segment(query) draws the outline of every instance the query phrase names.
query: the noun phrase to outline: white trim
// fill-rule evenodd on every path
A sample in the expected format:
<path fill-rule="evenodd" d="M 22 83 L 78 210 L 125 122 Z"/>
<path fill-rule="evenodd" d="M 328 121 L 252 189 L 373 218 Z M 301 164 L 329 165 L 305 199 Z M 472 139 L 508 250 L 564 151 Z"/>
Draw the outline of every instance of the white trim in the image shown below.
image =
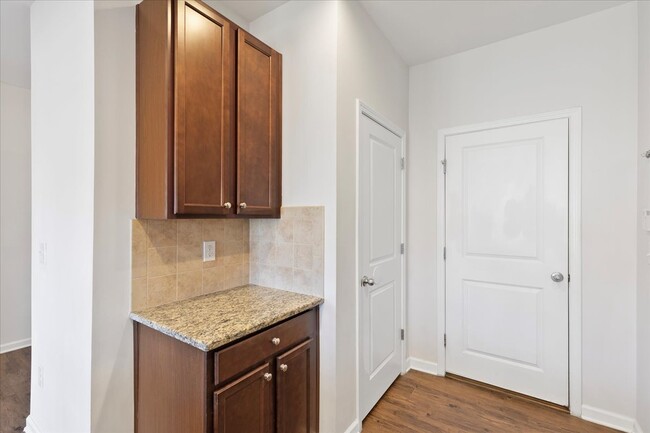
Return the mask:
<path fill-rule="evenodd" d="M 643 430 L 640 425 L 637 419 L 636 421 L 635 419 L 632 432 L 635 433 L 643 433 Z"/>
<path fill-rule="evenodd" d="M 361 432 L 360 425 L 358 419 L 357 419 L 346 429 L 344 433 L 359 433 Z"/>
<path fill-rule="evenodd" d="M 581 142 L 582 138 L 581 107 L 511 119 L 443 129 L 439 130 L 437 146 L 438 164 L 446 158 L 445 145 L 446 137 L 465 133 L 565 118 L 569 120 L 569 273 L 571 277 L 569 293 L 569 407 L 572 415 L 580 416 L 582 412 L 582 355 L 581 351 L 582 321 L 582 300 L 581 199 Z M 438 358 L 437 362 L 439 374 L 444 376 L 446 371 L 444 337 L 446 324 L 445 299 L 445 263 L 442 252 L 446 242 L 445 175 L 438 165 L 437 176 L 437 265 L 437 299 L 436 312 L 438 317 L 436 343 Z"/>
<path fill-rule="evenodd" d="M 438 375 L 438 365 L 434 362 L 427 361 L 419 358 L 409 357 L 407 360 L 407 366 L 408 370 L 414 370 L 426 373 L 433 375 Z"/>
<path fill-rule="evenodd" d="M 26 426 L 24 430 L 25 433 L 41 433 L 42 431 L 37 425 L 32 415 L 29 415 L 26 419 Z"/>
<path fill-rule="evenodd" d="M 582 405 L 582 419 L 601 425 L 619 430 L 624 432 L 631 433 L 635 431 L 635 424 L 638 425 L 634 419 L 629 417 L 605 410 L 586 405 Z"/>
<path fill-rule="evenodd" d="M 355 280 L 359 281 L 361 277 L 359 273 L 359 196 L 360 148 L 360 124 L 362 115 L 366 116 L 390 131 L 401 139 L 402 157 L 406 159 L 406 132 L 358 98 L 356 100 L 356 160 L 355 187 L 356 191 L 355 218 Z M 408 333 L 406 326 L 406 265 L 407 249 L 405 244 L 405 251 L 401 258 L 402 277 L 401 316 L 401 327 L 405 332 L 405 337 L 401 345 L 401 370 L 403 375 L 407 370 L 406 352 Z M 360 330 L 359 321 L 359 290 L 355 290 L 356 294 L 355 325 L 355 333 L 356 341 L 355 345 L 356 363 L 356 420 L 346 432 L 356 424 L 360 432 L 360 357 L 359 334 Z M 402 180 L 402 226 L 401 230 L 402 236 L 402 243 L 405 243 L 406 236 L 406 168 L 401 170 Z"/>
<path fill-rule="evenodd" d="M 0 345 L 0 354 L 8 353 L 9 352 L 27 347 L 31 346 L 31 337 L 26 339 L 19 340 L 10 342 Z"/>

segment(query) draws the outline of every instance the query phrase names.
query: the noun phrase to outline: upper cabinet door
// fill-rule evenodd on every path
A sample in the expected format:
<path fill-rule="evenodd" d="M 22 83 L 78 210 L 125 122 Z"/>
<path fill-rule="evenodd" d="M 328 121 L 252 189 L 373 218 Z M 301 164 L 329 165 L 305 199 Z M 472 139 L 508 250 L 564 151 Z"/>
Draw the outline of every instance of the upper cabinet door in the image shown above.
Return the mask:
<path fill-rule="evenodd" d="M 230 204 L 235 198 L 234 172 L 235 168 L 234 139 L 234 31 L 227 20 L 200 2 L 189 0 L 177 0 L 176 6 L 175 57 L 175 84 L 174 88 L 175 106 L 174 185 L 175 193 L 174 214 L 186 214 L 225 215 L 234 211 Z"/>
<path fill-rule="evenodd" d="M 237 199 L 237 213 L 243 215 L 280 217 L 281 199 L 281 55 L 243 30 L 237 29 L 237 112 L 237 170 L 238 174 Z"/>

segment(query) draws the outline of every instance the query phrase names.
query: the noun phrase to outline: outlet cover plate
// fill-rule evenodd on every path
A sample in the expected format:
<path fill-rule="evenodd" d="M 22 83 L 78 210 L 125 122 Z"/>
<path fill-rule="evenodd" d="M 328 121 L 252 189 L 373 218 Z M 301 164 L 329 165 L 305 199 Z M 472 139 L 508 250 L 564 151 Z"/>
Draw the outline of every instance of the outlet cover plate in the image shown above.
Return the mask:
<path fill-rule="evenodd" d="M 216 260 L 216 242 L 214 241 L 204 241 L 203 244 L 203 262 L 207 262 Z"/>

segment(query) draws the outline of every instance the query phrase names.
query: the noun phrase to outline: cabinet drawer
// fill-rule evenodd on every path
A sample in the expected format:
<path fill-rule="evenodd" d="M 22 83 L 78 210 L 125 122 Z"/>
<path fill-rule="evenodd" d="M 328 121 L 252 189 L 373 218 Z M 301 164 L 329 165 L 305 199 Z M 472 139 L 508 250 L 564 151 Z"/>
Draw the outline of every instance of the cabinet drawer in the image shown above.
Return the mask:
<path fill-rule="evenodd" d="M 317 328 L 317 312 L 313 309 L 298 316 L 246 339 L 227 348 L 215 353 L 215 384 L 219 384 L 251 368 L 279 352 L 287 349 L 309 338 L 314 338 Z"/>

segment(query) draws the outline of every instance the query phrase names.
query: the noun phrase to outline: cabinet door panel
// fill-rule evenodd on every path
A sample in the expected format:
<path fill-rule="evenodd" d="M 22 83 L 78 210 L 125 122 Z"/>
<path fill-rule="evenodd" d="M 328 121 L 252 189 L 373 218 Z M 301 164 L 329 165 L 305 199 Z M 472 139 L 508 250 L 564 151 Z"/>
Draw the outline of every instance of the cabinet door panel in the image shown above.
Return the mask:
<path fill-rule="evenodd" d="M 226 214 L 232 212 L 223 205 L 233 200 L 234 162 L 234 143 L 231 130 L 231 118 L 234 114 L 230 95 L 233 90 L 234 62 L 234 48 L 232 30 L 228 21 L 200 3 L 188 0 L 179 0 L 177 5 L 176 53 L 175 170 L 175 213 L 180 214 Z"/>
<path fill-rule="evenodd" d="M 216 391 L 214 395 L 214 433 L 272 433 L 272 411 L 273 410 L 271 381 L 264 376 L 270 373 L 270 367 L 267 363 L 221 389 Z"/>
<path fill-rule="evenodd" d="M 318 433 L 318 400 L 317 355 L 316 340 L 310 339 L 276 359 L 276 368 L 277 386 L 276 390 L 277 400 L 277 410 L 276 421 L 277 433 Z"/>
<path fill-rule="evenodd" d="M 241 29 L 238 29 L 237 107 L 238 111 L 237 122 L 237 160 L 238 180 L 237 193 L 238 214 L 279 217 L 281 201 L 281 55 Z"/>

